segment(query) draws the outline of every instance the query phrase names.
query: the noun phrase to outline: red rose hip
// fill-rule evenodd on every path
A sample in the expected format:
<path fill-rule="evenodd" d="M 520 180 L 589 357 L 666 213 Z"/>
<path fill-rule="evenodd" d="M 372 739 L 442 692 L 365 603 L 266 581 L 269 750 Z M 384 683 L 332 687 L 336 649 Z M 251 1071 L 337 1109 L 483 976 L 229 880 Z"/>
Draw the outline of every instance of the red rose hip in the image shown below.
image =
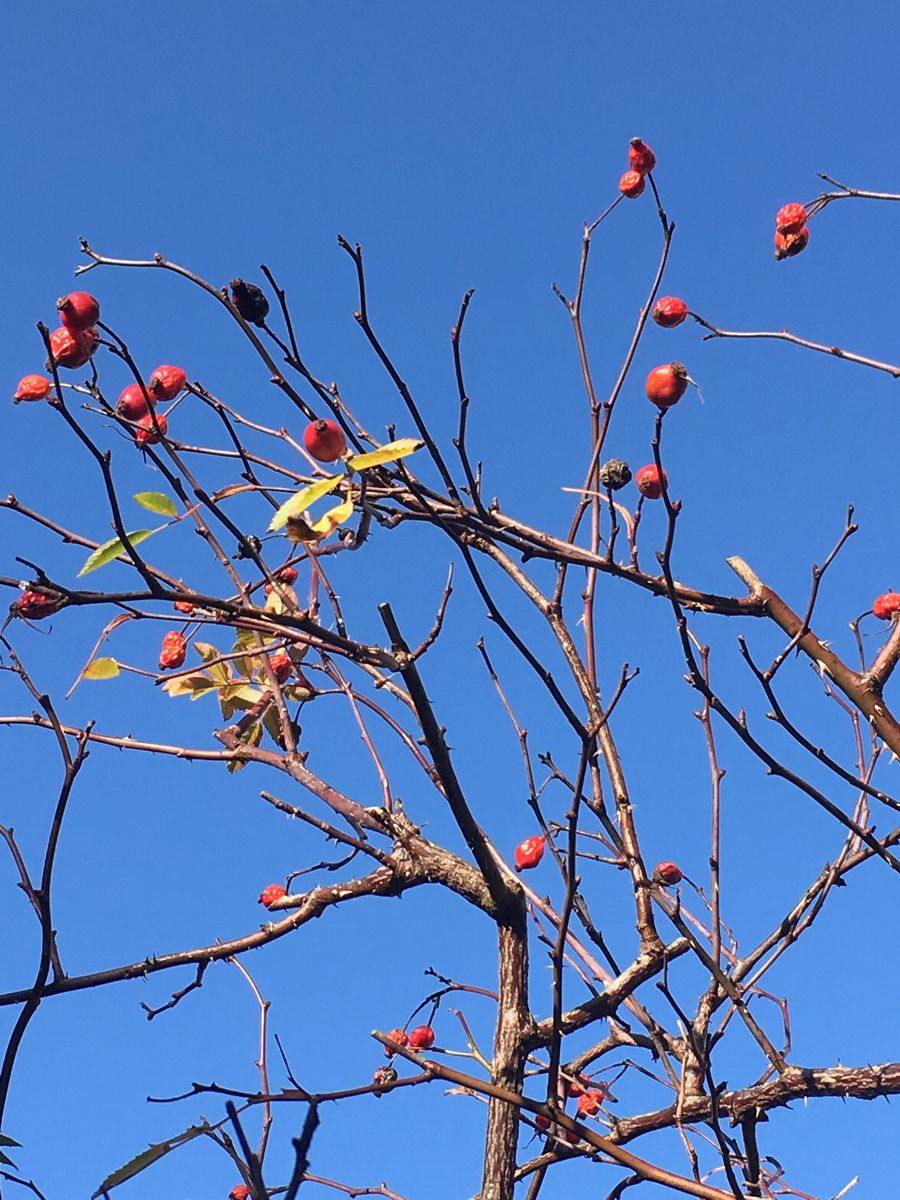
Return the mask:
<path fill-rule="evenodd" d="M 250 1190 L 248 1186 L 243 1184 L 237 1184 L 230 1190 L 228 1200 L 248 1200 L 250 1194 Z"/>
<path fill-rule="evenodd" d="M 150 404 L 154 403 L 152 395 L 149 403 L 143 387 L 138 383 L 133 383 L 125 388 L 120 394 L 116 408 L 117 414 L 127 421 L 137 421 L 149 412 Z"/>
<path fill-rule="evenodd" d="M 645 189 L 645 181 L 643 175 L 633 170 L 629 170 L 622 175 L 619 182 L 619 189 L 623 196 L 627 198 L 636 198 L 640 196 Z"/>
<path fill-rule="evenodd" d="M 96 298 L 87 293 L 80 290 L 59 298 L 57 306 L 62 324 L 71 331 L 76 333 L 84 331 L 95 325 L 100 315 L 100 305 Z"/>
<path fill-rule="evenodd" d="M 273 903 L 287 895 L 286 889 L 281 884 L 271 884 L 264 888 L 259 897 L 258 902 L 268 909 Z"/>
<path fill-rule="evenodd" d="M 141 448 L 159 443 L 160 435 L 165 436 L 167 432 L 167 421 L 165 415 L 148 412 L 137 422 L 137 428 L 135 434 L 135 444 Z"/>
<path fill-rule="evenodd" d="M 306 428 L 303 435 L 304 444 L 309 454 L 319 462 L 333 462 L 342 456 L 346 450 L 346 438 L 340 427 L 332 420 L 321 419 L 310 423 Z"/>
<path fill-rule="evenodd" d="M 159 670 L 179 669 L 184 664 L 186 652 L 186 640 L 180 632 L 170 631 L 164 636 L 159 661 Z"/>
<path fill-rule="evenodd" d="M 48 397 L 52 386 L 50 379 L 42 375 L 32 374 L 22 378 L 19 383 L 13 399 L 14 403 L 19 403 L 25 401 L 38 401 Z"/>
<path fill-rule="evenodd" d="M 806 248 L 809 238 L 808 227 L 804 226 L 799 230 L 787 232 L 776 231 L 774 240 L 775 250 L 775 258 L 779 261 L 785 258 L 793 257 L 801 252 Z"/>
<path fill-rule="evenodd" d="M 582 1093 L 578 1100 L 578 1111 L 580 1116 L 594 1116 L 600 1111 L 604 1098 L 604 1092 L 596 1089 L 590 1089 Z"/>
<path fill-rule="evenodd" d="M 681 324 L 687 317 L 689 310 L 685 301 L 676 297 L 663 297 L 656 302 L 652 315 L 655 323 L 664 328 L 674 328 Z"/>
<path fill-rule="evenodd" d="M 629 162 L 633 171 L 643 176 L 652 171 L 656 165 L 656 158 L 654 152 L 638 136 L 631 139 L 629 150 Z"/>
<path fill-rule="evenodd" d="M 663 483 L 668 486 L 667 474 L 663 470 L 662 475 L 655 464 L 648 464 L 640 469 L 636 476 L 636 484 L 641 494 L 648 499 L 655 500 L 661 497 L 663 490 Z"/>
<path fill-rule="evenodd" d="M 278 683 L 283 684 L 290 676 L 293 670 L 293 664 L 290 658 L 285 654 L 282 653 L 271 656 L 268 661 Z"/>
<path fill-rule="evenodd" d="M 423 1025 L 413 1029 L 410 1033 L 408 1043 L 411 1048 L 417 1050 L 424 1050 L 432 1047 L 435 1040 L 435 1035 L 433 1030 L 430 1025 Z"/>
<path fill-rule="evenodd" d="M 776 228 L 778 232 L 785 233 L 796 232 L 802 229 L 806 222 L 808 214 L 805 206 L 799 203 L 788 203 L 779 210 L 776 216 Z"/>
<path fill-rule="evenodd" d="M 884 620 L 892 619 L 895 614 L 900 611 L 900 593 L 894 592 L 888 592 L 877 597 L 872 606 L 872 613 L 878 618 Z"/>
<path fill-rule="evenodd" d="M 653 874 L 653 880 L 658 884 L 665 886 L 674 886 L 683 880 L 683 873 L 676 863 L 669 861 L 662 861 L 656 865 Z"/>
<path fill-rule="evenodd" d="M 10 611 L 21 617 L 33 620 L 39 620 L 55 614 L 62 607 L 64 602 L 62 598 L 34 588 L 27 588 L 22 593 L 18 600 L 10 606 Z"/>
<path fill-rule="evenodd" d="M 409 1042 L 409 1038 L 405 1030 L 401 1028 L 396 1028 L 389 1031 L 387 1035 L 390 1040 L 403 1047 L 407 1046 Z M 390 1058 L 395 1053 L 389 1047 L 385 1046 L 385 1055 Z"/>
<path fill-rule="evenodd" d="M 52 358 L 58 366 L 70 369 L 76 369 L 86 364 L 93 354 L 99 339 L 95 329 L 90 328 L 82 331 L 75 332 L 61 325 L 51 333 L 49 338 Z"/>
<path fill-rule="evenodd" d="M 185 370 L 179 367 L 170 365 L 161 365 L 154 370 L 150 377 L 148 391 L 155 400 L 168 401 L 174 400 L 185 387 L 187 375 Z"/>
<path fill-rule="evenodd" d="M 515 866 L 517 871 L 533 868 L 539 864 L 544 854 L 546 838 L 542 835 L 537 835 L 528 838 L 518 845 L 515 852 Z"/>
<path fill-rule="evenodd" d="M 646 382 L 646 394 L 648 399 L 662 409 L 669 408 L 678 402 L 687 388 L 689 379 L 687 371 L 683 364 L 677 361 L 659 366 L 649 373 Z"/>

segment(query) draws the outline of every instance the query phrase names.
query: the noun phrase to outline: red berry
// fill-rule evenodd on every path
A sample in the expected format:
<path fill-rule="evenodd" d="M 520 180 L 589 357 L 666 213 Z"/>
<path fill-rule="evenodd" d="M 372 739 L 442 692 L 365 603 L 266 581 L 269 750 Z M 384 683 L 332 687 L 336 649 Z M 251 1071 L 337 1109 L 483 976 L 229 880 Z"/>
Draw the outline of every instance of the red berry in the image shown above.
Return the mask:
<path fill-rule="evenodd" d="M 74 332 L 64 326 L 60 326 L 51 333 L 49 338 L 52 356 L 58 366 L 75 370 L 87 363 L 94 352 L 99 338 L 95 330 L 91 328 L 82 331 Z"/>
<path fill-rule="evenodd" d="M 653 310 L 653 320 L 660 326 L 666 328 L 673 328 L 681 324 L 687 317 L 689 310 L 685 301 L 676 297 L 662 297 L 656 303 Z"/>
<path fill-rule="evenodd" d="M 785 233 L 776 230 L 774 241 L 775 247 L 775 259 L 779 260 L 797 255 L 806 248 L 809 238 L 809 230 L 804 225 L 801 229 Z"/>
<path fill-rule="evenodd" d="M 284 683 L 290 676 L 293 670 L 293 664 L 290 658 L 286 654 L 280 653 L 270 657 L 268 661 L 279 684 Z"/>
<path fill-rule="evenodd" d="M 895 613 L 900 612 L 900 593 L 894 592 L 888 592 L 877 597 L 872 606 L 872 612 L 877 618 L 885 620 L 892 618 Z"/>
<path fill-rule="evenodd" d="M 320 462 L 333 462 L 345 453 L 347 447 L 344 433 L 338 425 L 332 420 L 320 420 L 309 423 L 304 432 L 303 438 L 306 449 L 313 458 Z"/>
<path fill-rule="evenodd" d="M 688 374 L 684 365 L 676 361 L 657 367 L 649 373 L 646 382 L 646 394 L 648 399 L 662 409 L 668 408 L 677 403 L 688 387 Z"/>
<path fill-rule="evenodd" d="M 80 290 L 59 298 L 57 305 L 62 323 L 66 328 L 75 333 L 84 331 L 95 325 L 100 315 L 100 305 L 96 298 L 87 293 Z"/>
<path fill-rule="evenodd" d="M 281 884 L 271 884 L 264 888 L 259 897 L 258 902 L 268 909 L 278 900 L 287 895 L 286 889 Z"/>
<path fill-rule="evenodd" d="M 10 611 L 24 618 L 35 620 L 42 619 L 56 613 L 63 605 L 64 601 L 62 597 L 54 596 L 40 590 L 32 588 L 27 588 L 22 593 L 18 600 L 10 607 Z"/>
<path fill-rule="evenodd" d="M 167 422 L 166 417 L 163 413 L 155 414 L 148 411 L 137 423 L 137 428 L 135 434 L 135 444 L 141 448 L 159 443 L 160 435 L 166 436 L 167 431 Z"/>
<path fill-rule="evenodd" d="M 156 368 L 150 377 L 148 388 L 150 393 L 156 400 L 169 401 L 175 399 L 185 386 L 187 376 L 185 370 L 177 366 L 163 365 Z"/>
<path fill-rule="evenodd" d="M 543 856 L 545 848 L 545 836 L 537 835 L 528 838 L 518 845 L 515 852 L 515 866 L 517 871 L 533 868 L 539 864 Z"/>
<path fill-rule="evenodd" d="M 51 382 L 47 377 L 37 374 L 33 374 L 23 377 L 19 383 L 13 401 L 17 403 L 24 401 L 38 401 L 46 398 L 50 393 L 52 387 Z"/>
<path fill-rule="evenodd" d="M 391 1040 L 401 1046 L 407 1046 L 409 1042 L 408 1036 L 405 1030 L 401 1028 L 397 1028 L 389 1031 L 387 1035 Z M 395 1053 L 389 1048 L 385 1046 L 385 1055 L 390 1058 Z"/>
<path fill-rule="evenodd" d="M 683 873 L 679 867 L 674 862 L 668 861 L 662 861 L 656 865 L 653 874 L 653 880 L 658 884 L 666 886 L 673 886 L 679 883 L 683 878 Z"/>
<path fill-rule="evenodd" d="M 195 606 L 192 602 L 180 600 L 174 602 L 174 609 L 186 615 L 191 615 L 195 610 Z"/>
<path fill-rule="evenodd" d="M 636 484 L 640 492 L 645 498 L 653 500 L 661 498 L 663 489 L 663 482 L 668 486 L 667 474 L 663 471 L 661 476 L 659 470 L 655 464 L 648 464 L 640 469 L 636 476 Z"/>
<path fill-rule="evenodd" d="M 137 421 L 149 412 L 150 405 L 155 403 L 151 395 L 150 404 L 143 388 L 138 382 L 126 387 L 121 393 L 116 408 L 117 414 L 127 421 Z"/>
<path fill-rule="evenodd" d="M 535 1114 L 534 1119 L 536 1125 L 538 1129 L 546 1131 L 551 1126 L 551 1119 L 544 1114 Z"/>
<path fill-rule="evenodd" d="M 293 565 L 286 565 L 276 573 L 276 578 L 281 582 L 291 587 L 296 581 L 298 577 L 298 571 Z"/>
<path fill-rule="evenodd" d="M 652 171 L 656 165 L 656 158 L 651 148 L 644 143 L 640 137 L 631 138 L 629 150 L 629 162 L 632 170 L 642 176 Z"/>
<path fill-rule="evenodd" d="M 598 1113 L 602 1105 L 605 1095 L 603 1091 L 596 1089 L 590 1089 L 582 1093 L 578 1100 L 578 1111 L 581 1116 L 593 1116 Z"/>
<path fill-rule="evenodd" d="M 433 1029 L 428 1025 L 423 1025 L 413 1029 L 409 1035 L 408 1044 L 413 1049 L 419 1050 L 428 1049 L 434 1044 L 435 1036 Z"/>
<path fill-rule="evenodd" d="M 179 669 L 184 664 L 186 652 L 186 640 L 180 632 L 170 631 L 164 636 L 159 660 L 159 670 Z"/>
<path fill-rule="evenodd" d="M 783 206 L 776 215 L 776 230 L 782 233 L 797 232 L 805 225 L 808 215 L 805 206 L 799 203 L 790 203 Z"/>
<path fill-rule="evenodd" d="M 573 1145 L 581 1141 L 580 1135 L 575 1131 L 566 1129 L 561 1132 L 563 1132 L 563 1136 L 567 1142 Z"/>
<path fill-rule="evenodd" d="M 643 175 L 634 170 L 629 170 L 622 175 L 619 184 L 619 189 L 623 196 L 627 198 L 636 198 L 642 194 L 645 189 L 645 181 Z"/>
<path fill-rule="evenodd" d="M 589 1080 L 584 1076 L 578 1076 L 577 1079 L 573 1079 L 567 1082 L 567 1093 L 569 1097 L 578 1097 L 582 1095 L 589 1085 Z"/>
<path fill-rule="evenodd" d="M 229 1200 L 247 1200 L 250 1195 L 250 1190 L 248 1186 L 243 1184 L 238 1184 L 233 1187 L 229 1193 Z"/>

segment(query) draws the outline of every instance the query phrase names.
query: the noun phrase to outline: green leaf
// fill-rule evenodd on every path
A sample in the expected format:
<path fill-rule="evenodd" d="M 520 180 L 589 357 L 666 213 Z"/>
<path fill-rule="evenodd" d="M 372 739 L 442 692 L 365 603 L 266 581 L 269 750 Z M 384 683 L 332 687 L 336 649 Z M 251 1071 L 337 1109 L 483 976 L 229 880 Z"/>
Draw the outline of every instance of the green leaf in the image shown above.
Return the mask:
<path fill-rule="evenodd" d="M 420 449 L 424 443 L 420 440 L 412 438 L 404 438 L 383 445 L 373 451 L 351 456 L 346 460 L 349 467 L 354 470 L 359 471 L 370 467 L 397 460 L 413 453 Z"/>
<path fill-rule="evenodd" d="M 82 576 L 105 565 L 122 555 L 126 554 L 125 546 L 119 538 L 114 538 L 95 549 L 85 562 L 78 575 Z M 125 534 L 132 545 L 137 545 L 153 534 L 157 530 L 139 530 Z"/>
<path fill-rule="evenodd" d="M 134 495 L 134 500 L 145 509 L 155 513 L 173 518 L 177 516 L 177 508 L 173 500 L 166 493 L 156 492 L 142 492 Z"/>
<path fill-rule="evenodd" d="M 262 728 L 259 722 L 255 722 L 246 732 L 241 739 L 242 744 L 257 748 L 261 742 L 262 738 Z M 245 762 L 233 759 L 227 763 L 227 769 L 230 773 L 234 773 L 248 765 Z"/>
<path fill-rule="evenodd" d="M 82 679 L 101 681 L 114 678 L 120 674 L 118 661 L 110 657 L 101 657 L 93 660 L 83 673 Z"/>
<path fill-rule="evenodd" d="M 183 1133 L 169 1140 L 151 1145 L 127 1163 L 107 1176 L 92 1195 L 91 1200 L 96 1200 L 115 1187 L 131 1179 L 174 1149 L 204 1133 L 204 1126 L 192 1126 Z"/>
<path fill-rule="evenodd" d="M 300 515 L 318 499 L 332 492 L 345 476 L 335 475 L 319 481 L 297 493 L 288 500 L 277 510 L 268 527 L 269 531 L 276 531 L 284 527 L 289 517 L 294 517 Z"/>

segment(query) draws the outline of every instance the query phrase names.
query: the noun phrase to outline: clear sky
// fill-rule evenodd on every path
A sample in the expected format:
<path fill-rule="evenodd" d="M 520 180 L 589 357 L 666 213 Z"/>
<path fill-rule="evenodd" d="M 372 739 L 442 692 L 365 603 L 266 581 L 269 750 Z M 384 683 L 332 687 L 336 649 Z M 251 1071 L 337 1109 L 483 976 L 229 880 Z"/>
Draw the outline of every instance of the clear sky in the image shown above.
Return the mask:
<path fill-rule="evenodd" d="M 583 226 L 612 200 L 632 134 L 654 146 L 664 204 L 677 226 L 665 287 L 722 328 L 782 329 L 896 362 L 900 205 L 840 201 L 815 220 L 808 251 L 776 265 L 770 241 L 776 208 L 817 195 L 819 170 L 856 187 L 899 192 L 896 6 L 885 3 L 602 3 L 219 0 L 116 4 L 10 5 L 3 18 L 5 327 L 0 380 L 8 392 L 45 357 L 33 326 L 70 287 L 82 233 L 104 254 L 144 258 L 159 250 L 219 284 L 269 263 L 288 291 L 314 371 L 339 383 L 372 428 L 412 432 L 353 321 L 354 275 L 335 235 L 365 244 L 373 318 L 438 436 L 448 443 L 458 418 L 448 336 L 464 290 L 476 287 L 465 339 L 473 452 L 485 460 L 486 491 L 524 519 L 562 532 L 585 467 L 587 424 L 572 332 L 550 282 L 572 291 Z M 684 400 L 667 431 L 666 469 L 685 506 L 679 575 L 711 590 L 738 591 L 723 559 L 737 553 L 802 610 L 812 561 L 823 561 L 852 501 L 862 528 L 831 572 L 817 615 L 817 631 L 850 658 L 849 621 L 900 580 L 893 439 L 898 385 L 891 377 L 773 342 L 705 342 L 692 322 L 671 333 L 651 328 L 640 348 L 612 447 L 636 467 L 648 460 L 651 417 L 639 383 L 656 363 L 682 358 L 704 393 Z M 258 802 L 264 774 L 132 759 L 95 748 L 61 840 L 55 913 L 65 965 L 73 974 L 253 930 L 260 887 L 321 856 L 321 846 Z M 199 993 L 150 1024 L 141 1012 L 189 980 L 174 974 L 45 1003 L 27 1033 L 5 1125 L 24 1146 L 14 1157 L 51 1200 L 88 1196 L 105 1174 L 143 1148 L 221 1110 L 211 1098 L 158 1107 L 144 1098 L 186 1092 L 194 1080 L 255 1087 L 256 1008 L 236 970 L 214 966 Z M 310 1088 L 364 1084 L 379 1061 L 367 1031 L 400 1023 L 428 990 L 424 968 L 491 987 L 493 939 L 472 912 L 422 891 L 399 902 L 356 904 L 249 959 L 295 1071 Z M 643 669 L 616 727 L 645 823 L 648 858 L 675 858 L 700 879 L 707 870 L 705 753 L 666 606 L 606 584 L 603 666 L 608 687 L 625 659 Z M 793 996 L 794 1059 L 802 1064 L 896 1059 L 897 903 L 888 869 L 869 864 L 769 985 Z M 336 1175 L 335 1155 L 355 1147 L 339 1177 L 359 1187 L 385 1182 L 407 1199 L 469 1196 L 477 1189 L 482 1107 L 431 1088 L 326 1112 L 312 1167 Z M 750 945 L 836 850 L 839 835 L 804 801 L 774 782 L 722 730 L 728 918 Z M 274 424 L 295 422 L 217 307 L 157 273 L 97 271 L 86 278 L 141 363 L 176 362 L 253 417 Z M 461 580 L 445 642 L 427 662 L 428 687 L 448 728 L 479 818 L 504 850 L 530 832 L 516 745 L 471 647 L 488 623 Z M 806 1192 L 831 1197 L 859 1172 L 859 1200 L 889 1195 L 895 1179 L 897 1124 L 890 1106 L 818 1101 L 763 1126 L 762 1142 Z M 172 701 L 131 680 L 85 685 L 61 704 L 100 627 L 80 612 L 52 632 L 14 628 L 15 645 L 71 722 L 207 746 L 214 709 Z M 97 475 L 49 409 L 4 406 L 1 490 L 91 538 L 110 537 Z M 649 197 L 621 205 L 595 242 L 585 322 L 601 390 L 611 387 L 659 254 L 659 227 Z M 412 534 L 374 539 L 361 583 L 348 568 L 338 581 L 361 636 L 380 636 L 374 604 L 392 594 L 404 625 L 425 631 L 444 582 L 449 550 Z M 47 738 L 4 730 L 1 816 L 36 865 L 60 773 Z M 122 1197 L 215 1200 L 237 1181 L 222 1153 L 195 1142 L 121 1190 Z M 4 991 L 30 982 L 38 932 L 8 857 L 0 856 Z M 779 644 L 769 628 L 699 621 L 728 699 L 765 718 L 734 641 L 744 631 L 765 659 Z M 17 553 L 72 581 L 83 556 L 7 513 L 0 522 L 0 574 L 18 575 Z M 810 729 L 853 761 L 849 727 L 800 662 L 782 685 Z M 486 632 L 540 750 L 565 736 L 496 635 Z M 332 743 L 322 723 L 316 761 L 358 792 L 378 788 L 362 752 Z M 610 1184 L 574 1164 L 547 1180 L 546 1200 Z M 272 1179 L 287 1169 L 300 1112 L 280 1114 L 271 1149 Z M 144 662 L 156 627 L 129 629 L 121 656 Z M 414 812 L 434 836 L 454 837 L 431 795 Z M 0 681 L 3 713 L 32 708 L 5 673 Z M 157 486 L 133 456 L 123 470 L 132 492 Z M 189 574 L 199 549 L 183 539 L 172 559 Z M 489 1037 L 488 1011 L 462 1006 L 480 1035 Z M 447 1045 L 464 1044 L 453 1017 L 441 1012 Z M 748 1082 L 738 1055 L 729 1084 Z M 412 809 L 420 783 L 402 776 Z M 868 647 L 883 634 L 869 617 Z"/>

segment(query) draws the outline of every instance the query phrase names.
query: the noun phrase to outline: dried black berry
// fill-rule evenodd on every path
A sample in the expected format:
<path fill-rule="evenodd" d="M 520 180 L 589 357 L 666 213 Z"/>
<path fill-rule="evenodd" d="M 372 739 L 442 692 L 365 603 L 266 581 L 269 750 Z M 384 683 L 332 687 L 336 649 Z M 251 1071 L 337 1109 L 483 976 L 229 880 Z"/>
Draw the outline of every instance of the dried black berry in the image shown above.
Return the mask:
<path fill-rule="evenodd" d="M 601 465 L 598 474 L 599 481 L 602 486 L 613 491 L 619 490 L 628 484 L 632 478 L 632 473 L 627 463 L 619 459 L 612 459 Z"/>
<path fill-rule="evenodd" d="M 232 295 L 231 299 L 234 306 L 243 318 L 250 323 L 258 326 L 262 326 L 269 311 L 269 302 L 260 288 L 256 284 L 246 283 L 242 278 L 235 278 L 231 282 Z"/>

